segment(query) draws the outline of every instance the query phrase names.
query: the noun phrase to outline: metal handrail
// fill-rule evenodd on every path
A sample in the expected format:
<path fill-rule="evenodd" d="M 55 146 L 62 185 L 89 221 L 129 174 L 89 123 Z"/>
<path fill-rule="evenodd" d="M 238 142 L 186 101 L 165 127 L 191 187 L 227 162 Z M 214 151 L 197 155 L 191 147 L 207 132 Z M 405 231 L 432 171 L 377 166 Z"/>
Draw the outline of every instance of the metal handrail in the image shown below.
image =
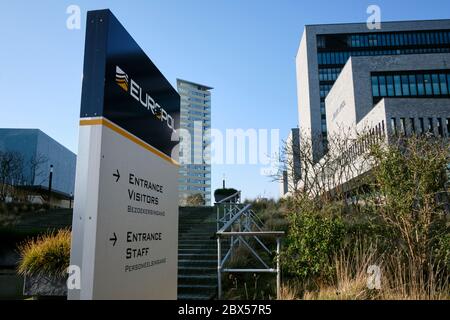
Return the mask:
<path fill-rule="evenodd" d="M 220 204 L 224 203 L 229 200 L 235 198 L 236 198 L 236 201 L 239 201 L 240 197 L 240 193 L 242 192 L 239 191 L 223 199 L 218 201 L 217 203 L 216 201 L 216 204 Z"/>
<path fill-rule="evenodd" d="M 252 205 L 248 204 L 238 212 L 233 215 L 231 215 L 231 217 L 224 225 L 221 229 L 216 232 L 217 234 L 221 234 L 222 233 L 232 225 L 244 212 L 248 210 L 251 206 Z"/>
<path fill-rule="evenodd" d="M 261 272 L 276 273 L 277 277 L 277 298 L 280 299 L 281 275 L 280 257 L 281 245 L 281 238 L 286 234 L 282 231 L 266 231 L 262 230 L 262 222 L 251 208 L 251 203 L 244 206 L 239 203 L 240 199 L 240 191 L 216 204 L 224 204 L 224 209 L 223 216 L 220 217 L 219 207 L 217 207 L 217 226 L 218 264 L 218 298 L 222 299 L 222 285 L 221 276 L 223 272 Z M 236 243 L 242 243 L 250 252 L 264 267 L 263 269 L 259 268 L 243 269 L 234 269 L 224 268 L 224 265 L 231 256 Z M 276 237 L 276 268 L 271 268 L 259 255 L 244 238 L 247 237 L 253 237 L 256 241 L 266 252 L 271 253 L 271 252 L 259 237 Z M 230 247 L 222 260 L 222 254 L 221 239 L 230 237 Z M 237 222 L 239 231 L 226 231 L 234 226 Z M 222 202 L 236 197 L 236 203 L 224 203 Z"/>

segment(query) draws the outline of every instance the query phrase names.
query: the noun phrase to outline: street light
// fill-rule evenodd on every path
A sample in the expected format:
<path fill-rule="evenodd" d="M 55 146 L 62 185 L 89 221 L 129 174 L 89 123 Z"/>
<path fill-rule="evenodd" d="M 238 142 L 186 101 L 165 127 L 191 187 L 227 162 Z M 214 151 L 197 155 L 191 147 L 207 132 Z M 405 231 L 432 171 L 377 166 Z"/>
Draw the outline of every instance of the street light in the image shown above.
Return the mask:
<path fill-rule="evenodd" d="M 51 197 L 52 187 L 53 171 L 53 165 L 50 165 L 49 181 L 48 192 L 48 200 L 50 206 L 51 203 Z"/>

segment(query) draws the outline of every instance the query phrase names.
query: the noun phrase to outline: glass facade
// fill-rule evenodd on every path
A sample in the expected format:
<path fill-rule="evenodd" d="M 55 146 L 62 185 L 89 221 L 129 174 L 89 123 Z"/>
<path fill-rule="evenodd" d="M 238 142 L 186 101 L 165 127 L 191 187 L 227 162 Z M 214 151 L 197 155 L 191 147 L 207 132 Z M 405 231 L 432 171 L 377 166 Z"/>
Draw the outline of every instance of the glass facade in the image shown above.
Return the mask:
<path fill-rule="evenodd" d="M 186 205 L 186 199 L 189 195 L 200 194 L 205 198 L 205 205 L 211 205 L 211 176 L 210 153 L 210 146 L 211 138 L 210 134 L 211 122 L 211 88 L 209 87 L 183 80 L 177 80 L 177 85 L 181 100 L 180 111 L 180 147 L 179 192 L 179 201 L 180 205 Z"/>
<path fill-rule="evenodd" d="M 373 101 L 376 103 L 385 97 L 401 97 L 424 98 L 450 98 L 450 70 L 433 70 L 429 71 L 412 71 L 392 72 L 372 73 L 371 78 Z"/>
<path fill-rule="evenodd" d="M 435 30 L 429 31 L 385 32 L 354 34 L 337 34 L 317 35 L 317 52 L 321 105 L 320 109 L 321 119 L 326 119 L 325 99 L 348 59 L 352 56 L 371 56 L 417 54 L 438 53 L 450 53 L 450 30 Z M 442 74 L 435 74 L 430 73 L 418 76 L 403 74 L 398 74 L 387 77 L 380 77 L 376 79 L 379 83 L 372 83 L 374 97 L 379 97 L 430 96 L 444 96 L 449 94 L 449 80 Z M 327 134 L 326 126 L 322 125 L 322 133 L 325 138 Z M 326 144 L 326 137 L 323 142 Z"/>
<path fill-rule="evenodd" d="M 21 173 L 16 178 L 15 184 L 26 186 L 40 187 L 46 189 L 49 184 L 49 174 L 50 166 L 53 165 L 53 170 L 52 189 L 56 192 L 69 196 L 74 194 L 76 163 L 76 155 L 40 130 L 36 129 L 0 129 L 0 152 L 12 152 L 18 154 L 22 160 Z"/>

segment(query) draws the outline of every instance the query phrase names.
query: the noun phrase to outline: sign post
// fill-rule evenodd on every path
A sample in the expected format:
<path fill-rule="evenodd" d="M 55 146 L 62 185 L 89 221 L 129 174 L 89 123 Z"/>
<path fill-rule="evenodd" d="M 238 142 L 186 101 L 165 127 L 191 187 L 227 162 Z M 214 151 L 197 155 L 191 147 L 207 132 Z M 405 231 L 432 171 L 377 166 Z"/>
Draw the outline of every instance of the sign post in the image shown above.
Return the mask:
<path fill-rule="evenodd" d="M 178 189 L 177 185 L 178 165 L 178 139 L 175 131 L 179 128 L 180 96 L 109 10 L 88 11 L 87 22 L 78 154 L 72 232 L 71 263 L 81 269 L 80 289 L 69 289 L 68 299 L 177 299 L 178 205 Z"/>

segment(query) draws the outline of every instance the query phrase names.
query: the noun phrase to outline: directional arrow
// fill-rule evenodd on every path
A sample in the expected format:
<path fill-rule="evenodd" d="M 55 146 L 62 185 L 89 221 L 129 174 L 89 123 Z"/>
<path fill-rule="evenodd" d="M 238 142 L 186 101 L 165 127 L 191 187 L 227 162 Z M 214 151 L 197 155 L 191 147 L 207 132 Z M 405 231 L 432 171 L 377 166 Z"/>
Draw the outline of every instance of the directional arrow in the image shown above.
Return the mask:
<path fill-rule="evenodd" d="M 115 232 L 113 233 L 114 235 L 114 237 L 109 239 L 109 241 L 115 241 L 113 243 L 113 247 L 114 247 L 117 241 L 117 236 Z"/>
<path fill-rule="evenodd" d="M 116 173 L 113 174 L 114 177 L 116 177 L 116 182 L 118 182 L 120 178 L 120 174 L 118 170 L 119 169 L 116 169 Z"/>

